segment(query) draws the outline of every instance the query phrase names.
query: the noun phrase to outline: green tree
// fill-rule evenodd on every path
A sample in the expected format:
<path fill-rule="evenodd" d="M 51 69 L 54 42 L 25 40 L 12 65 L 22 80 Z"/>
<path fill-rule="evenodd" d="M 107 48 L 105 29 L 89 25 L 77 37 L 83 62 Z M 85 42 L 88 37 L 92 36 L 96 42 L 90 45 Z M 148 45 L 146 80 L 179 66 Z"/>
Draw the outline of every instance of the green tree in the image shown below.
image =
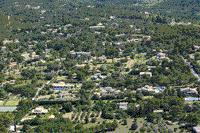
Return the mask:
<path fill-rule="evenodd" d="M 65 112 L 71 112 L 73 109 L 71 102 L 68 102 L 63 104 L 63 109 L 67 111 Z"/>
<path fill-rule="evenodd" d="M 131 130 L 135 130 L 139 127 L 138 126 L 136 122 L 132 122 L 134 123 L 131 125 Z"/>
<path fill-rule="evenodd" d="M 96 123 L 96 118 L 92 118 L 91 122 L 94 123 Z"/>
<path fill-rule="evenodd" d="M 1 88 L 0 91 L 0 98 L 7 98 L 8 97 L 6 92 Z"/>
<path fill-rule="evenodd" d="M 148 121 L 153 122 L 156 120 L 156 123 L 158 123 L 158 121 L 161 117 L 161 115 L 156 113 L 150 113 L 149 115 L 148 113 L 147 119 Z"/>
<path fill-rule="evenodd" d="M 127 125 L 127 120 L 125 119 L 123 119 L 123 124 L 126 125 Z"/>
<path fill-rule="evenodd" d="M 91 90 L 94 89 L 95 85 L 93 82 L 88 82 L 90 81 L 86 82 L 83 82 L 82 87 L 81 85 L 81 89 L 87 90 Z"/>
<path fill-rule="evenodd" d="M 85 79 L 86 74 L 84 72 L 78 71 L 76 72 L 77 76 L 77 80 L 79 81 L 83 81 L 81 80 Z"/>
<path fill-rule="evenodd" d="M 86 116 L 85 119 L 84 119 L 86 124 L 89 123 L 89 118 L 90 117 Z"/>
<path fill-rule="evenodd" d="M 200 98 L 200 87 L 199 86 L 197 87 L 198 95 Z"/>
<path fill-rule="evenodd" d="M 116 120 L 115 120 L 111 123 L 110 128 L 111 130 L 115 130 L 118 126 L 118 124 Z"/>
<path fill-rule="evenodd" d="M 21 130 L 21 131 L 26 132 L 30 129 L 31 129 L 31 126 L 27 124 L 24 124 Z"/>
<path fill-rule="evenodd" d="M 136 96 L 136 100 L 142 100 L 143 96 L 142 92 L 137 92 L 135 98 Z"/>
<path fill-rule="evenodd" d="M 200 122 L 200 116 L 199 112 L 194 113 L 192 112 L 188 114 L 186 118 L 186 122 L 192 125 L 198 125 Z"/>
<path fill-rule="evenodd" d="M 75 127 L 75 130 L 79 130 L 83 129 L 83 124 L 78 123 Z"/>
<path fill-rule="evenodd" d="M 140 132 L 143 133 L 147 130 L 146 129 L 144 126 L 140 128 Z"/>
<path fill-rule="evenodd" d="M 195 60 L 200 60 L 200 52 L 199 52 L 195 54 Z"/>
<path fill-rule="evenodd" d="M 170 106 L 171 110 L 170 108 L 170 113 L 173 117 L 174 120 L 180 119 L 178 118 L 184 113 L 183 110 L 183 106 L 177 105 L 173 105 L 171 108 Z"/>

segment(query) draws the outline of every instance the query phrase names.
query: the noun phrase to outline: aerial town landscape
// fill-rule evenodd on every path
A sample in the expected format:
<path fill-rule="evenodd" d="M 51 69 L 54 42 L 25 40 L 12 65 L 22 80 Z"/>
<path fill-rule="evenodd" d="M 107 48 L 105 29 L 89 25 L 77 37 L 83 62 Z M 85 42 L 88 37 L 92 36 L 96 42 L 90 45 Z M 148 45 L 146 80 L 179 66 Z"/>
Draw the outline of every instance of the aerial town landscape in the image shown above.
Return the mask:
<path fill-rule="evenodd" d="M 23 0 L 4 0 L 0 2 L 0 76 L 0 133 L 8 133 L 13 132 L 20 133 L 148 133 L 200 133 L 200 20 L 200 6 L 193 0 L 187 0 L 191 2 L 181 0 L 177 0 L 177 3 L 170 0 L 142 0 L 114 2 L 107 0 L 110 2 L 96 0 L 92 1 L 42 0 L 31 0 L 27 1 Z"/>

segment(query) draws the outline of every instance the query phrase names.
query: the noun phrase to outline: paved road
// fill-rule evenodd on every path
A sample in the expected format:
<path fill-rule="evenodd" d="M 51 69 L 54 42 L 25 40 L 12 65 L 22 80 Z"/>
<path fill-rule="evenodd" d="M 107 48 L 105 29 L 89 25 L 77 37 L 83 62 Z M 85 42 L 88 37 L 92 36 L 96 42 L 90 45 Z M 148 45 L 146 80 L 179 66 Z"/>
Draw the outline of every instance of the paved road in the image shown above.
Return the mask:
<path fill-rule="evenodd" d="M 181 56 L 185 63 L 189 65 L 190 67 L 190 69 L 194 76 L 198 78 L 198 81 L 200 81 L 200 76 L 194 71 L 193 67 L 189 61 L 188 63 L 187 59 L 184 59 L 184 58 L 181 54 Z"/>
<path fill-rule="evenodd" d="M 32 99 L 33 100 L 35 100 L 38 95 L 40 91 L 41 90 L 46 86 L 44 85 L 48 85 L 51 81 L 52 80 L 49 81 L 40 88 L 38 89 L 35 95 Z"/>

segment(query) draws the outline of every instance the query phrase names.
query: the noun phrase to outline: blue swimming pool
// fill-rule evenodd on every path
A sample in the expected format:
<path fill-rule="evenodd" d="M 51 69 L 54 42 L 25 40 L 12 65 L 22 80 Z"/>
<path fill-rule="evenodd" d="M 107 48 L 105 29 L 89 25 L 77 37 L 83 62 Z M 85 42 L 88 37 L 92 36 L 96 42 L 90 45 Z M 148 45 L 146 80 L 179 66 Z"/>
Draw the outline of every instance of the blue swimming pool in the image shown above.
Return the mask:
<path fill-rule="evenodd" d="M 198 98 L 194 98 L 190 97 L 192 98 L 185 98 L 185 100 L 198 100 Z"/>

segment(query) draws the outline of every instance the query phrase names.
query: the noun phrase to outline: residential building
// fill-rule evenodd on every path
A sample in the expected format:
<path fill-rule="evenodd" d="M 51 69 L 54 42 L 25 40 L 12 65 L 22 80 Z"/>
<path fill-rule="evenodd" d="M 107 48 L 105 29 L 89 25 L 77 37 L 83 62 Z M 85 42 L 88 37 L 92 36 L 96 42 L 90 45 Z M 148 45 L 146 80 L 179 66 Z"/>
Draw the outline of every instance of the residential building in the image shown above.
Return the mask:
<path fill-rule="evenodd" d="M 12 62 L 11 64 L 10 62 L 9 68 L 12 69 L 16 69 L 17 67 L 17 62 Z"/>
<path fill-rule="evenodd" d="M 60 82 L 58 83 L 53 83 L 52 85 L 55 92 L 60 91 L 64 89 L 72 89 L 74 86 L 75 85 L 65 84 L 65 82 Z"/>
<path fill-rule="evenodd" d="M 159 53 L 159 55 L 158 53 L 156 57 L 159 59 L 165 59 L 166 58 L 166 54 L 164 53 Z"/>
<path fill-rule="evenodd" d="M 3 43 L 4 45 L 9 43 L 13 43 L 13 40 L 4 40 Z"/>
<path fill-rule="evenodd" d="M 86 55 L 84 56 L 90 56 L 90 53 L 92 52 L 80 52 L 70 51 L 70 54 L 80 56 Z"/>
<path fill-rule="evenodd" d="M 74 66 L 77 67 L 85 67 L 87 65 L 85 64 L 80 64 L 82 65 L 77 64 L 77 65 Z"/>
<path fill-rule="evenodd" d="M 115 19 L 117 17 L 113 16 L 110 16 L 110 19 Z"/>
<path fill-rule="evenodd" d="M 198 91 L 194 88 L 193 89 L 189 87 L 181 89 L 181 93 L 185 93 L 183 94 L 191 96 L 192 95 L 193 96 L 194 95 L 198 95 Z"/>
<path fill-rule="evenodd" d="M 15 80 L 10 80 L 10 83 L 8 84 L 15 84 Z"/>
<path fill-rule="evenodd" d="M 114 96 L 120 93 L 121 91 L 122 90 L 117 90 L 111 87 L 100 87 L 100 93 L 96 93 L 99 95 L 104 96 Z"/>
<path fill-rule="evenodd" d="M 200 49 L 200 46 L 194 45 L 194 48 L 199 49 Z"/>
<path fill-rule="evenodd" d="M 164 89 L 164 87 L 155 87 L 147 85 L 143 86 L 145 87 L 139 88 L 138 87 L 137 91 L 147 91 L 153 94 L 154 93 L 159 93 L 163 91 Z"/>
<path fill-rule="evenodd" d="M 33 48 L 33 45 L 28 45 L 28 48 L 31 49 Z"/>
<path fill-rule="evenodd" d="M 143 78 L 144 76 L 145 75 L 149 77 L 152 77 L 152 72 L 140 72 L 139 75 L 140 78 Z"/>
<path fill-rule="evenodd" d="M 117 103 L 117 104 L 119 108 L 120 109 L 124 109 L 125 111 L 128 107 L 128 102 L 119 102 L 121 103 Z"/>
<path fill-rule="evenodd" d="M 156 66 L 147 66 L 147 67 L 149 71 L 156 68 Z"/>
<path fill-rule="evenodd" d="M 193 127 L 193 131 L 196 133 L 200 133 L 200 126 L 195 126 L 197 127 Z"/>
<path fill-rule="evenodd" d="M 36 59 L 40 58 L 40 55 L 33 55 L 32 54 L 31 59 Z"/>
<path fill-rule="evenodd" d="M 72 73 L 72 78 L 76 79 L 77 78 L 77 74 L 75 72 L 73 75 Z"/>
<path fill-rule="evenodd" d="M 91 26 L 88 28 L 95 29 L 105 28 L 105 26 Z"/>
<path fill-rule="evenodd" d="M 147 40 L 151 40 L 151 36 L 146 35 L 142 37 L 144 38 L 142 39 Z"/>
<path fill-rule="evenodd" d="M 40 114 L 44 114 L 48 113 L 48 110 L 46 108 L 45 110 L 43 106 L 39 106 L 41 107 L 37 107 L 37 108 L 32 110 L 32 114 L 36 114 L 34 115 Z"/>
<path fill-rule="evenodd" d="M 55 117 L 56 116 L 52 115 L 48 117 L 50 119 L 54 119 Z"/>
<path fill-rule="evenodd" d="M 159 114 L 163 114 L 165 112 L 162 110 L 153 110 L 153 112 Z"/>
<path fill-rule="evenodd" d="M 2 46 L 1 50 L 4 51 L 6 50 L 6 46 Z"/>

